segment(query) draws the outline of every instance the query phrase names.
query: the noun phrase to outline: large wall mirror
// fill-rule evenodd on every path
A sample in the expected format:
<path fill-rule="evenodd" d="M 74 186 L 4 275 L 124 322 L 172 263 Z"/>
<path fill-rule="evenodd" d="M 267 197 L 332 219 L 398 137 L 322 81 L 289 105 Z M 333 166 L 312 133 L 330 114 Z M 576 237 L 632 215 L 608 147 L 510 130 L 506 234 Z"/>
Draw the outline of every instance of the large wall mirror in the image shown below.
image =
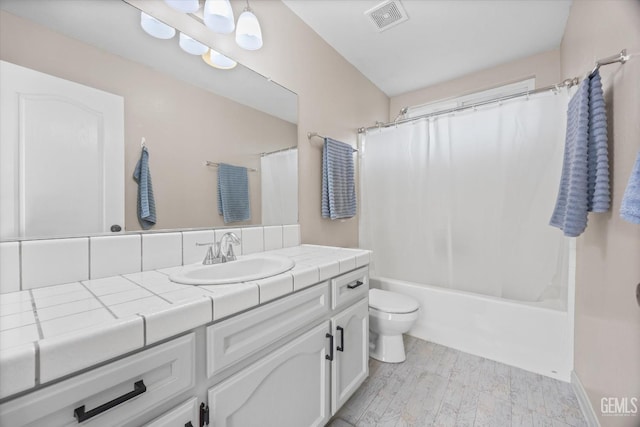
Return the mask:
<path fill-rule="evenodd" d="M 227 70 L 212 67 L 199 55 L 188 54 L 179 47 L 179 32 L 166 41 L 149 36 L 141 27 L 141 11 L 123 1 L 67 0 L 0 0 L 0 54 L 3 85 L 13 85 L 11 90 L 3 90 L 0 151 L 2 239 L 99 234 L 118 224 L 125 231 L 141 230 L 137 215 L 138 186 L 132 177 L 142 150 L 142 140 L 148 152 L 157 219 L 154 230 L 169 229 L 297 223 L 297 95 L 240 64 Z M 226 224 L 217 209 L 218 167 L 206 163 L 224 163 L 248 168 L 251 220 Z M 76 220 L 64 227 L 57 220 L 74 216 L 88 220 Z M 51 76 L 55 89 L 49 93 L 43 81 Z M 105 103 L 95 104 L 102 94 Z M 194 16 L 194 25 L 201 25 Z"/>

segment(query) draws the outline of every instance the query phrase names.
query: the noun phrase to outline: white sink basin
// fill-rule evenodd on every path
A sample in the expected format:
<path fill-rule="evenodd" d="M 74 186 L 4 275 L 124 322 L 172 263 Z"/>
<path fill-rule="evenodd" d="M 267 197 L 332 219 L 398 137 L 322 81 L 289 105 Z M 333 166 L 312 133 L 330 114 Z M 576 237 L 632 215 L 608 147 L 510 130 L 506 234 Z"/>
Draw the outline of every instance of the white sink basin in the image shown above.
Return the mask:
<path fill-rule="evenodd" d="M 260 279 L 273 276 L 287 271 L 294 267 L 295 262 L 287 257 L 275 255 L 260 255 L 258 256 L 240 256 L 237 260 L 224 263 L 208 265 L 196 264 L 186 266 L 177 273 L 171 275 L 170 280 L 177 283 L 193 285 L 212 285 L 234 283 Z"/>

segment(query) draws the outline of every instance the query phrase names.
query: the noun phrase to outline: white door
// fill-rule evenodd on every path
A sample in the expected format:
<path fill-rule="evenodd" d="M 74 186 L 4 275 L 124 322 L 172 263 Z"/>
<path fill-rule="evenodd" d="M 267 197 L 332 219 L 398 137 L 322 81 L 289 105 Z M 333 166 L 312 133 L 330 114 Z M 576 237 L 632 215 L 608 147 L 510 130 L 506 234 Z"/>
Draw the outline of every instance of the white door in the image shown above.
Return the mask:
<path fill-rule="evenodd" d="M 78 235 L 108 232 L 112 225 L 124 226 L 124 101 L 122 97 L 0 60 L 0 218 L 0 239 Z"/>
<path fill-rule="evenodd" d="M 306 333 L 280 349 L 209 390 L 208 395 L 211 425 L 218 427 L 301 427 L 324 426 L 329 419 L 329 376 L 330 361 L 326 359 L 329 340 L 327 336 L 330 326 L 326 322 Z"/>
<path fill-rule="evenodd" d="M 335 358 L 332 370 L 332 416 L 336 413 L 366 379 L 368 375 L 368 352 L 369 348 L 368 329 L 368 299 L 365 298 L 332 318 L 332 327 L 335 343 Z"/>

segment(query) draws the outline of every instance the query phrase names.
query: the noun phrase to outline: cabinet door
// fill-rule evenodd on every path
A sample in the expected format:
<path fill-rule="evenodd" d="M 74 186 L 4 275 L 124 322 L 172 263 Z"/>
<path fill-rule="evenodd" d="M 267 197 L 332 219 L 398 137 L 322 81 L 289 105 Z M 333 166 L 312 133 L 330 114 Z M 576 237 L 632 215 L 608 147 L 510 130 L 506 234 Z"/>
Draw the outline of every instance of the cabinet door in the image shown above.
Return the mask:
<path fill-rule="evenodd" d="M 330 361 L 326 358 L 330 340 L 326 337 L 330 331 L 329 324 L 325 322 L 309 331 L 262 360 L 254 364 L 209 390 L 208 395 L 210 410 L 211 424 L 217 427 L 241 426 L 246 427 L 282 427 L 323 426 L 329 419 L 329 376 Z"/>
<path fill-rule="evenodd" d="M 332 402 L 332 416 L 336 413 L 368 376 L 368 353 L 369 349 L 368 316 L 368 299 L 365 298 L 332 318 L 332 327 L 335 344 L 335 358 L 332 373 L 332 388 L 331 392 Z"/>

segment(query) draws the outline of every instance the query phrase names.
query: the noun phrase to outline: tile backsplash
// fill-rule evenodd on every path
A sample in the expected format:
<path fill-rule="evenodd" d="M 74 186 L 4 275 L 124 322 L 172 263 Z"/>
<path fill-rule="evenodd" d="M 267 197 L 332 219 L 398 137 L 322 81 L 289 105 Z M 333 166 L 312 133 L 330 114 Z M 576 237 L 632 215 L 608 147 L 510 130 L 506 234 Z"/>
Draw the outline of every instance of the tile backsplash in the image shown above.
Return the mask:
<path fill-rule="evenodd" d="M 30 240 L 0 243 L 0 293 L 7 293 L 59 284 L 98 279 L 117 275 L 177 266 L 199 262 L 205 257 L 207 246 L 196 246 L 196 243 L 207 243 L 219 239 L 225 232 L 234 231 L 241 239 L 241 244 L 234 245 L 235 255 L 246 255 L 258 252 L 296 246 L 300 244 L 300 225 L 252 227 L 232 229 L 200 230 L 140 233 L 90 237 Z"/>

